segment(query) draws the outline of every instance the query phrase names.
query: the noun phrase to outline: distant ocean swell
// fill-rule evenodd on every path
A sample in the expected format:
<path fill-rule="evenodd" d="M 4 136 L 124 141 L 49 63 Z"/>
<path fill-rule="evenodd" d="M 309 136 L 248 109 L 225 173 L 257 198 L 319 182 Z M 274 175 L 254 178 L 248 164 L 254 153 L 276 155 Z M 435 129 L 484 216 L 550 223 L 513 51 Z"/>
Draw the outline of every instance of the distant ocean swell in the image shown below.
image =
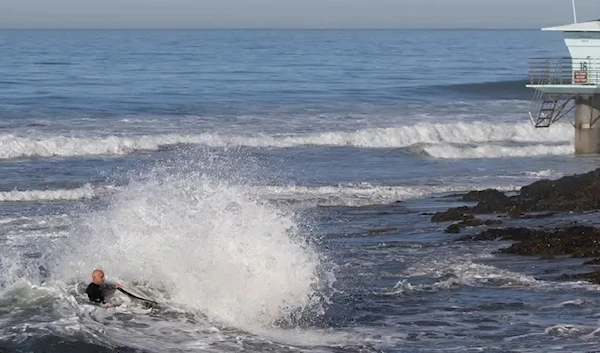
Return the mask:
<path fill-rule="evenodd" d="M 163 147 L 181 144 L 190 144 L 214 147 L 235 147 L 288 148 L 306 146 L 343 146 L 361 148 L 403 148 L 416 145 L 427 145 L 423 149 L 424 153 L 435 158 L 480 158 L 519 157 L 545 155 L 569 154 L 573 131 L 570 125 L 560 124 L 547 129 L 536 129 L 527 123 L 510 124 L 474 123 L 459 122 L 447 124 L 424 123 L 386 128 L 374 128 L 351 131 L 337 131 L 308 134 L 270 135 L 230 135 L 218 133 L 135 135 L 130 136 L 76 137 L 50 135 L 38 136 L 18 136 L 10 134 L 0 136 L 0 159 L 7 159 L 42 157 L 75 157 L 101 155 L 124 155 L 142 151 L 154 151 Z M 533 145 L 499 148 L 486 146 L 490 143 L 536 143 Z M 468 148 L 452 146 L 468 144 L 482 145 Z M 560 144 L 560 146 L 544 145 L 545 143 Z"/>
<path fill-rule="evenodd" d="M 527 80 L 522 80 L 512 80 L 502 81 L 484 82 L 438 85 L 419 87 L 415 89 L 416 93 L 429 94 L 436 93 L 451 94 L 472 99 L 487 99 L 526 100 L 532 99 L 533 90 L 526 88 Z"/>

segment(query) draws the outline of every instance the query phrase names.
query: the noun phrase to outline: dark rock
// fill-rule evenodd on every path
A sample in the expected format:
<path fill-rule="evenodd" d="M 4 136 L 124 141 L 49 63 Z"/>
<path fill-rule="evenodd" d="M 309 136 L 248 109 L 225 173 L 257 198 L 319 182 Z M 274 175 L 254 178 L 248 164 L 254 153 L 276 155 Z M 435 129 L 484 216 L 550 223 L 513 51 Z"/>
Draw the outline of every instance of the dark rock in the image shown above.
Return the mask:
<path fill-rule="evenodd" d="M 491 229 L 488 229 L 480 233 L 463 237 L 457 240 L 460 241 L 480 241 L 509 240 L 520 241 L 531 237 L 537 234 L 540 231 L 531 230 L 527 228 L 495 228 Z"/>
<path fill-rule="evenodd" d="M 600 208 L 600 168 L 591 172 L 577 175 L 567 176 L 557 180 L 542 180 L 523 187 L 518 195 L 517 200 L 524 211 L 580 211 L 594 210 Z"/>
<path fill-rule="evenodd" d="M 460 233 L 461 229 L 462 228 L 460 224 L 456 223 L 450 225 L 446 228 L 445 232 L 451 234 L 456 234 Z"/>
<path fill-rule="evenodd" d="M 484 220 L 476 218 L 470 218 L 457 223 L 462 227 L 470 227 L 489 226 L 498 225 L 502 224 L 502 221 L 498 220 L 492 220 L 490 219 Z"/>
<path fill-rule="evenodd" d="M 476 191 L 472 191 L 462 196 L 462 200 L 470 202 L 494 202 L 501 199 L 508 199 L 508 197 L 503 193 L 495 189 L 485 189 L 487 190 Z"/>
<path fill-rule="evenodd" d="M 581 210 L 598 209 L 600 204 L 600 168 L 588 173 L 564 177 L 557 180 L 542 180 L 531 184 L 522 188 L 520 194 L 520 198 L 540 208 L 552 209 L 553 204 L 560 204 L 573 210 Z"/>
<path fill-rule="evenodd" d="M 498 220 L 483 220 L 472 217 L 474 218 L 469 218 L 456 223 L 451 224 L 445 231 L 447 233 L 451 233 L 453 234 L 460 233 L 461 228 L 485 226 L 496 225 L 503 223 Z"/>
<path fill-rule="evenodd" d="M 432 222 L 460 221 L 448 227 L 447 232 L 459 232 L 461 227 L 502 224 L 497 220 L 483 221 L 474 217 L 478 214 L 495 214 L 524 219 L 540 219 L 554 216 L 557 212 L 584 213 L 600 210 L 600 168 L 588 173 L 564 177 L 557 180 L 541 180 L 523 187 L 517 195 L 509 196 L 494 189 L 473 192 L 463 195 L 462 200 L 468 202 L 478 202 L 474 207 L 463 206 L 436 213 L 432 218 Z M 500 253 L 534 256 L 544 259 L 553 259 L 559 256 L 570 256 L 576 258 L 595 258 L 585 263 L 587 265 L 600 265 L 600 229 L 579 224 L 575 222 L 561 228 L 551 229 L 505 228 L 489 228 L 477 234 L 460 237 L 457 241 L 493 241 L 498 240 L 515 242 L 510 246 L 499 251 Z M 560 279 L 577 280 L 587 280 L 600 285 L 600 270 L 594 272 L 571 275 L 563 275 Z"/>
<path fill-rule="evenodd" d="M 439 212 L 435 213 L 431 219 L 432 222 L 439 222 L 454 221 L 465 220 L 475 218 L 470 212 L 470 208 L 465 206 L 461 207 L 453 208 L 443 212 Z"/>
<path fill-rule="evenodd" d="M 528 212 L 584 212 L 600 209 L 600 168 L 589 173 L 564 177 L 557 180 L 540 180 L 522 188 L 517 196 L 508 196 L 496 190 L 492 189 L 471 192 L 463 196 L 463 201 L 474 201 L 478 202 L 476 206 L 454 208 L 447 211 L 437 213 L 438 219 L 453 220 L 462 220 L 461 215 L 467 214 L 504 213 L 514 218 L 524 218 Z"/>
<path fill-rule="evenodd" d="M 503 222 L 500 220 L 496 220 L 488 219 L 484 221 L 484 225 L 489 226 L 497 225 L 501 225 Z"/>
<path fill-rule="evenodd" d="M 477 227 L 481 226 L 485 224 L 485 221 L 477 218 L 469 218 L 458 223 L 460 226 L 465 227 Z"/>
<path fill-rule="evenodd" d="M 501 250 L 500 253 L 534 256 L 538 256 L 542 259 L 548 260 L 553 259 L 557 256 L 569 255 L 576 258 L 596 258 L 584 264 L 591 265 L 600 264 L 600 229 L 586 226 L 572 226 L 565 228 L 559 228 L 551 230 L 519 228 L 488 229 L 478 234 L 461 237 L 458 241 L 476 241 L 480 240 L 489 241 L 498 240 L 517 241 L 509 247 Z M 595 272 L 572 275 L 563 275 L 559 279 L 568 280 L 587 280 L 594 283 L 600 284 L 600 270 Z"/>
<path fill-rule="evenodd" d="M 530 236 L 525 238 L 505 249 L 500 251 L 504 253 L 524 255 L 536 255 L 540 256 L 551 255 L 570 255 L 577 258 L 596 257 L 600 257 L 600 231 L 594 227 L 577 226 L 549 231 L 538 230 L 533 232 Z"/>

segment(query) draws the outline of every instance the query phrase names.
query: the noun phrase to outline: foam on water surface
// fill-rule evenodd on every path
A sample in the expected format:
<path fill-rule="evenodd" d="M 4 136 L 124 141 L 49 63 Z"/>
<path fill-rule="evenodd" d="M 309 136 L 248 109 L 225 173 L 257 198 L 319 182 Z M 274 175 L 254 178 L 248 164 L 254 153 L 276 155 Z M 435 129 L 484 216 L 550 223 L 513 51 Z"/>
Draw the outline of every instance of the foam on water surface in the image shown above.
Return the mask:
<path fill-rule="evenodd" d="M 84 216 L 69 246 L 72 250 L 60 265 L 63 275 L 78 274 L 78 278 L 86 279 L 90 268 L 102 267 L 112 276 L 127 280 L 136 280 L 167 289 L 173 302 L 198 310 L 216 319 L 239 327 L 250 328 L 277 325 L 279 321 L 291 322 L 300 314 L 318 314 L 323 296 L 322 291 L 328 286 L 323 260 L 306 235 L 302 233 L 292 214 L 288 214 L 248 193 L 244 187 L 212 179 L 201 174 L 167 175 L 158 173 L 153 177 L 141 182 L 132 181 L 123 191 L 115 194 L 109 207 Z"/>
<path fill-rule="evenodd" d="M 179 133 L 144 135 L 89 137 L 76 137 L 59 135 L 19 136 L 11 134 L 0 135 L 0 159 L 7 159 L 37 157 L 75 157 L 99 155 L 124 155 L 138 151 L 157 150 L 162 146 L 182 144 L 194 144 L 213 147 L 249 147 L 288 148 L 304 146 L 347 146 L 359 148 L 402 148 L 419 144 L 431 145 L 424 150 L 433 157 L 445 158 L 521 157 L 548 154 L 566 154 L 573 137 L 572 126 L 564 124 L 559 124 L 549 129 L 536 129 L 527 123 L 505 124 L 495 124 L 480 122 L 438 123 L 421 123 L 383 128 L 370 128 L 351 131 L 333 131 L 303 134 L 290 134 L 268 135 L 264 134 L 246 135 L 234 135 L 211 132 L 195 134 Z M 538 143 L 531 146 L 517 150 L 508 146 L 500 152 L 489 147 L 482 147 L 470 152 L 453 147 L 449 152 L 442 153 L 451 144 L 487 143 L 485 142 L 503 142 Z M 549 141 L 565 143 L 560 146 L 544 146 L 539 144 Z"/>

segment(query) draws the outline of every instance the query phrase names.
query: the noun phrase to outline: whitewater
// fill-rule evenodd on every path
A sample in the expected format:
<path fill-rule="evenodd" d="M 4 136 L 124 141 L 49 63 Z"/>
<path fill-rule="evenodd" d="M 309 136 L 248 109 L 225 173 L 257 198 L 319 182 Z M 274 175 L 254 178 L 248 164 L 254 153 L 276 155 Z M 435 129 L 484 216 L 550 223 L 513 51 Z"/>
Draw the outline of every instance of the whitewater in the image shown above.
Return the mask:
<path fill-rule="evenodd" d="M 312 134 L 250 135 L 229 135 L 217 132 L 213 133 L 185 134 L 180 133 L 133 136 L 78 137 L 60 136 L 32 136 L 0 135 L 0 159 L 7 159 L 41 157 L 75 157 L 101 155 L 122 155 L 146 151 L 155 151 L 163 147 L 185 144 L 189 144 L 220 148 L 250 147 L 259 148 L 291 148 L 305 146 L 337 146 L 363 148 L 402 148 L 424 144 L 423 151 L 435 158 L 490 158 L 569 154 L 573 137 L 572 125 L 560 124 L 548 129 L 535 129 L 530 123 L 496 124 L 479 122 L 471 123 L 460 122 L 447 124 L 429 123 L 383 128 L 374 128 L 351 131 L 335 131 Z M 521 143 L 526 145 L 517 147 L 509 146 L 502 150 L 491 151 L 490 142 L 505 143 Z M 465 148 L 456 145 L 469 145 L 483 145 L 483 147 Z M 558 146 L 548 146 L 543 143 L 563 143 Z"/>

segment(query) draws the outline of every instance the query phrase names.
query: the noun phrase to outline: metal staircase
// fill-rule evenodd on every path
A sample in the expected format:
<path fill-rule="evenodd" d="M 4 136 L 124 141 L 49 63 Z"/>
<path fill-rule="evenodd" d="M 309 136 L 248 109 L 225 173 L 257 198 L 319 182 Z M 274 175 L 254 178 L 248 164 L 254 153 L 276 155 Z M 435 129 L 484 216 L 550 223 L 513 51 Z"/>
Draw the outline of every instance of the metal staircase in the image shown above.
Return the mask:
<path fill-rule="evenodd" d="M 532 122 L 536 128 L 547 128 L 557 121 L 568 115 L 575 107 L 573 99 L 574 95 L 556 94 L 551 94 L 545 93 L 540 90 L 536 90 L 533 97 L 530 107 L 529 115 Z M 533 85 L 561 85 L 568 82 L 570 85 L 570 75 L 565 75 L 566 68 L 571 69 L 571 62 L 570 58 L 563 58 L 553 62 L 547 60 L 543 62 L 532 62 L 530 70 L 530 83 Z"/>
<path fill-rule="evenodd" d="M 533 98 L 529 114 L 532 121 L 536 128 L 546 128 L 552 125 L 552 124 L 568 115 L 575 107 L 573 98 L 575 97 L 571 95 L 555 94 L 548 94 L 541 91 L 536 91 Z"/>

